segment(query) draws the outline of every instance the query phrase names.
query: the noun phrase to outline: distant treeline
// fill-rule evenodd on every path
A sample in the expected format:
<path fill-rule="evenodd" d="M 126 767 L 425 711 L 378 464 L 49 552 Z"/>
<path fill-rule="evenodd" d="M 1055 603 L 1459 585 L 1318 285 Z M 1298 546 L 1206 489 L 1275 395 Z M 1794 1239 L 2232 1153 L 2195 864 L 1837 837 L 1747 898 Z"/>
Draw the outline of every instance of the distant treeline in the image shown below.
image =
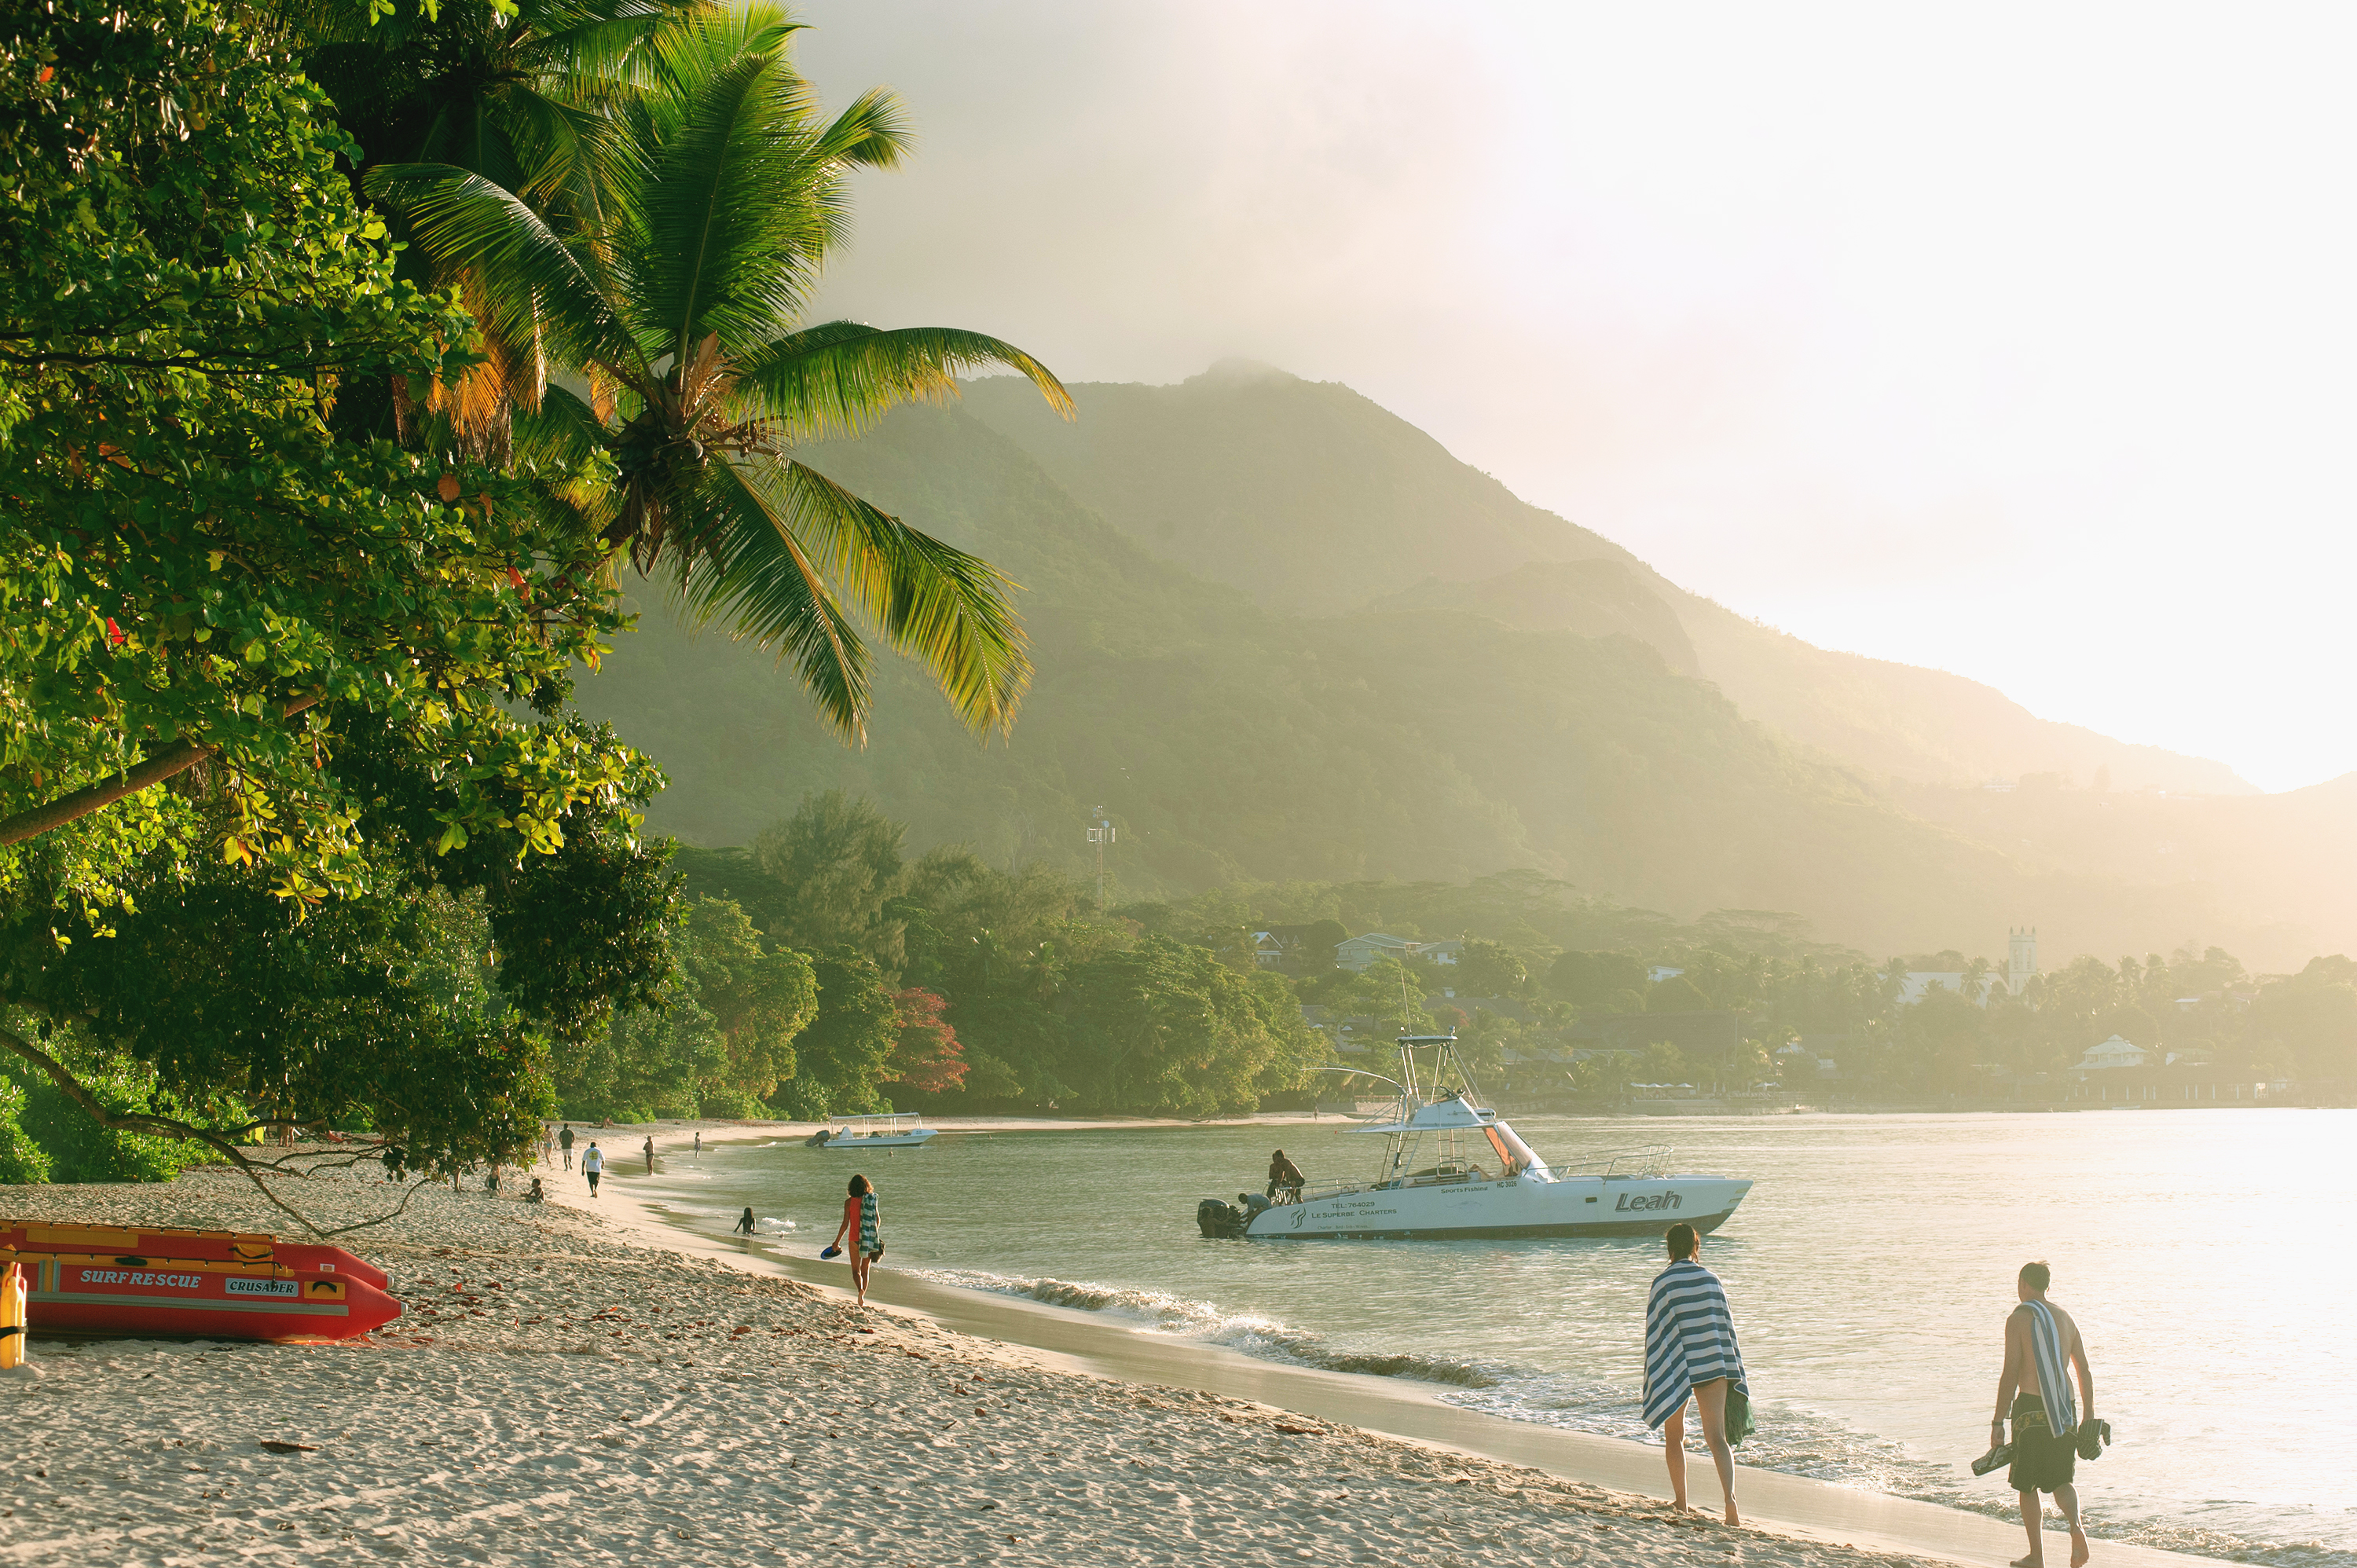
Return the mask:
<path fill-rule="evenodd" d="M 662 1004 L 624 1015 L 600 1043 L 556 1063 L 558 1093 L 571 1116 L 831 1116 L 893 1109 L 1204 1115 L 1306 1102 L 1345 1083 L 1310 1069 L 1340 1063 L 1331 1031 L 1354 1019 L 1353 1045 L 1409 1030 L 1458 1029 L 1476 1067 L 1521 1090 L 1612 1103 L 1632 1080 L 1735 1088 L 1815 1083 L 1820 1053 L 1835 1060 L 1846 1090 L 1902 1097 L 1985 1093 L 1993 1084 L 2061 1074 L 2113 1033 L 2238 1077 L 2328 1081 L 2357 1075 L 2357 964 L 2323 957 L 2295 976 L 2255 978 L 2219 949 L 2106 964 L 2088 958 L 2031 981 L 2019 998 L 1988 987 L 1989 963 L 1950 951 L 1884 961 L 1811 940 L 1803 921 L 1768 911 L 1719 911 L 1693 922 L 1591 900 L 1534 872 L 1461 883 L 1238 884 L 1190 899 L 1092 908 L 1090 887 L 1041 864 L 1002 870 L 959 848 L 906 856 L 903 827 L 858 797 L 815 793 L 747 848 L 677 850 L 685 901 L 671 936 L 678 972 Z M 1575 1028 L 1584 1017 L 1732 1013 L 1741 1045 L 1732 1055 L 1697 1059 L 1659 1042 L 1630 1058 L 1585 1049 Z M 1383 960 L 1357 973 L 1334 967 L 1333 944 L 1371 929 L 1413 940 L 1461 939 L 1455 964 Z M 1905 973 L 1928 969 L 1963 978 L 1903 1004 Z M 1296 939 L 1273 968 L 1255 935 L 1275 925 Z"/>

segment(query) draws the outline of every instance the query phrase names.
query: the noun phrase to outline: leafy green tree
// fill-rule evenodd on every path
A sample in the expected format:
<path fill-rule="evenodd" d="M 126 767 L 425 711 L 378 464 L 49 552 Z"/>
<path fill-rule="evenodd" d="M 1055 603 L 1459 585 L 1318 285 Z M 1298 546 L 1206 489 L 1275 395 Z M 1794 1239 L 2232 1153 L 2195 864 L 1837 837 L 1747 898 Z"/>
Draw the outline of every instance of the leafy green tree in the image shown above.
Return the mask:
<path fill-rule="evenodd" d="M 376 166 L 366 177 L 369 193 L 406 222 L 425 256 L 479 283 L 479 313 L 505 343 L 534 343 L 586 378 L 587 398 L 552 385 L 533 419 L 584 454 L 608 453 L 619 470 L 616 486 L 596 510 L 605 538 L 644 570 L 667 574 L 688 609 L 791 658 L 821 713 L 845 736 L 864 734 L 871 673 L 857 617 L 930 671 L 963 719 L 978 730 L 1008 725 L 1030 672 L 1006 580 L 993 568 L 870 506 L 790 455 L 800 443 L 859 428 L 898 403 L 952 396 L 959 371 L 1005 365 L 1030 378 L 1060 410 L 1071 402 L 1046 367 L 997 338 L 950 328 L 879 329 L 845 321 L 809 326 L 802 316 L 821 266 L 843 241 L 850 170 L 895 166 L 909 147 L 897 102 L 878 90 L 826 121 L 787 56 L 792 28 L 777 10 L 758 4 L 735 14 L 706 13 L 654 37 L 652 90 L 619 119 L 621 151 L 597 181 L 596 205 L 542 206 L 495 178 L 447 162 Z"/>
<path fill-rule="evenodd" d="M 1641 1000 L 1649 979 L 1646 961 L 1629 953 L 1573 950 L 1561 953 L 1548 971 L 1547 988 L 1555 996 L 1586 1009 L 1616 1012 L 1641 1010 Z M 1621 1004 L 1633 997 L 1638 1004 L 1631 1006 Z"/>
<path fill-rule="evenodd" d="M 716 1016 L 699 1001 L 691 984 L 676 981 L 648 1005 L 619 1015 L 603 1036 L 561 1057 L 555 1075 L 558 1098 L 566 1118 L 595 1122 L 608 1117 L 621 1122 L 695 1117 L 700 1110 L 699 1082 L 719 1079 L 727 1066 L 727 1043 Z"/>
<path fill-rule="evenodd" d="M 1635 1081 L 1655 1084 L 1674 1084 L 1687 1081 L 1693 1069 L 1684 1052 L 1673 1043 L 1664 1041 L 1652 1044 L 1645 1047 L 1634 1063 Z"/>
<path fill-rule="evenodd" d="M 1066 1076 L 1078 1084 L 1083 1108 L 1189 1116 L 1252 1110 L 1264 1093 L 1299 1087 L 1308 1063 L 1324 1053 L 1278 977 L 1243 975 L 1220 962 L 1212 952 L 1154 936 L 1129 950 L 1108 953 L 1073 968 L 1065 1004 L 1071 1027 Z"/>
<path fill-rule="evenodd" d="M 1454 984 L 1462 994 L 1480 997 L 1510 997 L 1523 995 L 1530 977 L 1520 956 L 1503 943 L 1478 938 L 1465 940 Z"/>
<path fill-rule="evenodd" d="M 1433 1033 L 1438 1022 L 1425 1006 L 1430 971 L 1420 965 L 1408 965 L 1388 956 L 1375 961 L 1344 985 L 1326 992 L 1327 1004 L 1351 1015 L 1372 1015 L 1379 1036 L 1387 1040 L 1400 1034 Z"/>
<path fill-rule="evenodd" d="M 815 1017 L 796 1043 L 797 1075 L 780 1086 L 774 1103 L 791 1118 L 813 1120 L 840 1115 L 877 1112 L 889 1108 L 881 1092 L 898 1037 L 900 1012 L 880 970 L 870 959 L 846 949 L 837 949 L 812 957 L 818 993 Z"/>
<path fill-rule="evenodd" d="M 645 1120 L 653 1117 L 759 1117 L 765 1101 L 797 1071 L 793 1040 L 816 1012 L 816 986 L 810 961 L 801 953 L 768 947 L 740 908 L 729 900 L 696 898 L 667 934 L 671 978 L 647 1004 L 618 1017 L 604 1036 L 560 1059 L 557 1089 L 566 1114 L 584 1119 Z"/>
<path fill-rule="evenodd" d="M 30 1103 L 27 1090 L 4 1075 L 0 1075 L 0 1185 L 24 1185 L 46 1183 L 54 1179 L 54 1165 L 48 1151 L 23 1125 Z"/>
<path fill-rule="evenodd" d="M 1705 1011 L 1710 1008 L 1710 1001 L 1694 983 L 1684 975 L 1671 975 L 1652 983 L 1645 993 L 1645 1011 L 1652 1013 L 1677 1013 Z"/>
<path fill-rule="evenodd" d="M 817 1013 L 817 984 L 810 960 L 797 950 L 768 948 L 741 908 L 732 902 L 706 898 L 694 903 L 675 950 L 678 967 L 718 1033 L 725 1047 L 716 1069 L 695 1078 L 699 1114 L 741 1118 L 759 1117 L 762 1103 L 798 1070 L 793 1041 Z"/>
<path fill-rule="evenodd" d="M 753 859 L 779 888 L 770 934 L 779 940 L 806 950 L 855 947 L 887 971 L 897 971 L 903 957 L 903 924 L 885 908 L 900 886 L 904 865 L 900 845 L 906 828 L 884 817 L 869 801 L 839 789 L 804 799 L 792 817 L 765 831 L 753 847 Z"/>
<path fill-rule="evenodd" d="M 640 759 L 581 728 L 514 717 L 511 703 L 561 704 L 572 666 L 620 625 L 597 568 L 606 547 L 552 519 L 516 483 L 436 455 L 336 439 L 322 417 L 345 378 L 455 373 L 468 361 L 471 325 L 456 305 L 395 280 L 382 226 L 360 214 L 334 158 L 351 150 L 311 89 L 208 0 L 135 12 L 71 0 L 0 23 L 0 51 L 27 74 L 0 107 L 0 189 L 7 194 L 0 269 L 0 889 L 42 880 L 70 903 L 120 905 L 123 878 L 161 848 L 184 857 L 203 847 L 265 868 L 279 897 L 308 905 L 357 885 L 369 859 L 354 828 L 362 807 L 340 765 L 350 726 L 393 728 L 415 768 L 439 780 L 437 843 L 511 830 L 535 853 L 554 847 L 576 807 L 609 811 L 652 785 Z M 157 783 L 192 783 L 227 815 L 215 826 Z"/>
<path fill-rule="evenodd" d="M 72 1183 L 111 1183 L 168 1180 L 202 1155 L 187 1142 L 104 1127 L 56 1085 L 37 1079 L 15 1093 L 18 1104 L 16 1118 L 24 1136 L 38 1153 L 47 1175 L 27 1175 L 16 1179 Z M 82 1078 L 94 1097 L 117 1112 L 134 1112 L 153 1102 L 156 1073 L 119 1062 L 107 1062 Z"/>

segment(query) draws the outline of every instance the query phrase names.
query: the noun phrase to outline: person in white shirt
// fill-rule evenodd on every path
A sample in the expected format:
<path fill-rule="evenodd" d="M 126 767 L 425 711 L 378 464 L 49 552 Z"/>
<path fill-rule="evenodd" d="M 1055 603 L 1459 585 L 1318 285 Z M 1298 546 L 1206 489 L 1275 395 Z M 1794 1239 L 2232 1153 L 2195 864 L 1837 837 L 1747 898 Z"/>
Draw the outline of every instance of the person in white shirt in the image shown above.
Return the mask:
<path fill-rule="evenodd" d="M 593 1139 L 582 1158 L 582 1168 L 587 1176 L 592 1197 L 597 1196 L 605 1156 Z"/>

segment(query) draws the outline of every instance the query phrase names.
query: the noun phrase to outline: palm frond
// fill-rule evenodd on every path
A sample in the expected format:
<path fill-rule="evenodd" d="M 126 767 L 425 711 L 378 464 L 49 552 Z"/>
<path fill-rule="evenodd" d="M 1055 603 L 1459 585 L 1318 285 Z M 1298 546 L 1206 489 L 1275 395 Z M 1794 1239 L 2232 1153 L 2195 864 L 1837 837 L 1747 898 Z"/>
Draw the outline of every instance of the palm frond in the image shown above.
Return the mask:
<path fill-rule="evenodd" d="M 429 258 L 453 269 L 474 272 L 485 280 L 481 319 L 511 342 L 529 341 L 543 331 L 561 360 L 575 365 L 606 364 L 623 376 L 640 371 L 636 343 L 608 308 L 604 293 L 586 264 L 518 195 L 473 174 L 444 165 L 381 165 L 364 177 L 368 193 L 408 221 L 417 243 Z"/>
<path fill-rule="evenodd" d="M 802 463 L 738 465 L 744 487 L 760 500 L 780 541 L 715 540 L 726 552 L 715 582 L 726 585 L 741 612 L 760 607 L 778 567 L 770 557 L 785 549 L 799 570 L 815 570 L 836 597 L 872 622 L 890 646 L 923 665 L 964 723 L 979 733 L 1009 728 L 1031 673 L 1023 633 L 1011 601 L 1017 586 L 987 563 L 909 527 Z"/>
<path fill-rule="evenodd" d="M 793 661 L 802 684 L 823 716 L 848 740 L 862 744 L 871 693 L 867 650 L 819 564 L 802 546 L 791 514 L 792 501 L 750 466 L 723 460 L 710 464 L 692 504 L 698 516 L 682 522 L 701 535 L 703 549 L 675 556 L 679 595 L 683 609 L 699 623 L 726 618 L 736 634 Z"/>
<path fill-rule="evenodd" d="M 797 331 L 741 358 L 738 367 L 740 386 L 759 398 L 760 413 L 773 421 L 789 445 L 828 436 L 856 435 L 894 406 L 915 401 L 943 403 L 957 395 L 957 377 L 986 367 L 1006 367 L 1028 377 L 1059 413 L 1073 417 L 1073 401 L 1054 374 L 1029 354 L 996 338 L 959 329 L 932 328 L 880 329 L 852 322 L 832 322 Z"/>
<path fill-rule="evenodd" d="M 913 148 L 914 137 L 907 123 L 905 108 L 888 88 L 871 88 L 831 123 L 813 147 L 813 155 L 823 160 L 863 167 L 896 168 Z"/>

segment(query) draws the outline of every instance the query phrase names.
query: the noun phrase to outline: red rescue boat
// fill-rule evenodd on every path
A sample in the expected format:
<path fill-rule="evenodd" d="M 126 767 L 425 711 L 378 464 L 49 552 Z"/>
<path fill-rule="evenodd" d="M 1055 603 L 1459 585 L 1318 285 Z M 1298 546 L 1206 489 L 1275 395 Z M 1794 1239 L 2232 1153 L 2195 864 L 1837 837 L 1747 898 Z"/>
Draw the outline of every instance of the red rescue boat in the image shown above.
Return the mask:
<path fill-rule="evenodd" d="M 400 1303 L 360 1279 L 290 1268 L 283 1264 L 210 1259 L 0 1251 L 0 1262 L 20 1262 L 30 1277 L 27 1325 L 34 1333 L 123 1337 L 302 1340 L 343 1339 L 371 1331 L 401 1316 Z"/>
<path fill-rule="evenodd" d="M 340 1247 L 314 1243 L 280 1241 L 269 1234 L 167 1228 L 51 1224 L 0 1221 L 0 1253 L 99 1253 L 133 1259 L 163 1256 L 227 1262 L 277 1263 L 303 1272 L 354 1277 L 381 1293 L 390 1288 L 387 1273 Z"/>

